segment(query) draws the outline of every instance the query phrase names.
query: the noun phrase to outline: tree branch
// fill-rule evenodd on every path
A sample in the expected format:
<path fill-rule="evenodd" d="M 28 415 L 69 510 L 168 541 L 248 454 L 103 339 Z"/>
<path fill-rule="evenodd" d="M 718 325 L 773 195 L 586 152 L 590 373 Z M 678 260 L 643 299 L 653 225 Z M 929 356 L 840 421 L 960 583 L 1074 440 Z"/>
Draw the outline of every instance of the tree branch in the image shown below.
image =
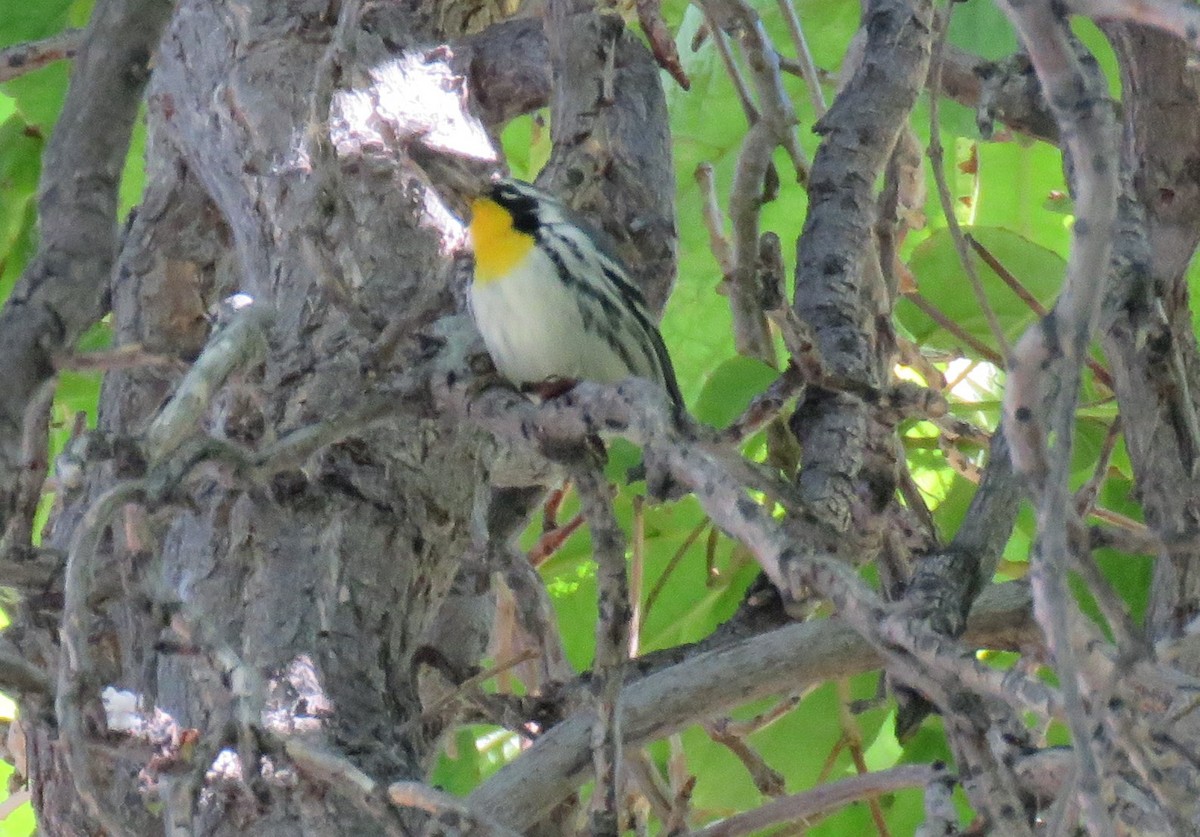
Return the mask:
<path fill-rule="evenodd" d="M 1033 589 L 1039 622 L 1045 627 L 1061 685 L 1078 763 L 1077 787 L 1083 815 L 1093 835 L 1115 833 L 1105 798 L 1111 798 L 1111 774 L 1100 769 L 1094 729 L 1101 707 L 1089 711 L 1082 700 L 1079 650 L 1088 639 L 1072 626 L 1081 619 L 1066 583 L 1072 552 L 1069 525 L 1073 517 L 1069 484 L 1072 446 L 1082 364 L 1099 319 L 1119 197 L 1116 134 L 1110 109 L 1103 108 L 1102 77 L 1093 63 L 1086 69 L 1077 57 L 1065 19 L 1057 17 L 1048 6 L 1007 1 L 1002 3 L 1028 51 L 1075 166 L 1076 219 L 1066 279 L 1054 311 L 1023 335 L 1009 362 L 1009 377 L 1004 400 L 1006 427 L 1011 434 L 1014 466 L 1030 480 L 1039 500 L 1039 537 L 1033 560 Z M 1094 676 L 1088 680 L 1101 689 Z M 1053 449 L 1045 447 L 1053 436 Z"/>
<path fill-rule="evenodd" d="M 102 0 L 97 4 L 76 58 L 67 97 L 43 159 L 39 199 L 40 245 L 0 314 L 0 355 L 6 359 L 0 371 L 0 531 L 12 513 L 21 465 L 21 430 L 26 408 L 40 386 L 54 374 L 53 358 L 101 316 L 116 245 L 117 189 L 150 60 L 173 6 L 165 0 Z"/>
<path fill-rule="evenodd" d="M 10 80 L 26 73 L 34 71 L 56 61 L 73 58 L 77 53 L 83 41 L 84 31 L 79 29 L 68 29 L 52 36 L 37 41 L 6 47 L 0 50 L 0 83 Z"/>
<path fill-rule="evenodd" d="M 726 713 L 745 702 L 868 671 L 882 662 L 869 643 L 838 619 L 789 625 L 694 657 L 626 686 L 622 702 L 622 724 L 625 746 L 632 749 L 664 737 L 702 719 Z M 593 715 L 585 710 L 553 728 L 517 761 L 503 768 L 473 792 L 468 800 L 473 809 L 490 811 L 497 820 L 517 830 L 526 829 L 587 779 L 590 766 L 590 733 Z M 1030 618 L 1028 592 L 1022 585 L 1008 584 L 991 588 L 981 596 L 971 619 L 968 641 L 982 647 L 1016 647 L 1037 641 L 1037 630 Z"/>

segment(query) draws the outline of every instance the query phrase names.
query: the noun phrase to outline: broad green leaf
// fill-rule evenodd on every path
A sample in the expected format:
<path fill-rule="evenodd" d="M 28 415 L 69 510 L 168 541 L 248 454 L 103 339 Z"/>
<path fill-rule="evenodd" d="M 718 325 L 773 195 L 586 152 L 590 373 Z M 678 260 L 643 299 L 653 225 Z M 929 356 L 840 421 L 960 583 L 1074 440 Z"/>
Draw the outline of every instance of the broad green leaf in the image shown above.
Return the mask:
<path fill-rule="evenodd" d="M 1153 556 L 1139 556 L 1120 553 L 1110 549 L 1101 549 L 1096 551 L 1095 556 L 1098 566 L 1121 598 L 1126 604 L 1135 623 L 1140 623 L 1144 616 L 1149 600 L 1154 564 Z"/>
<path fill-rule="evenodd" d="M 948 231 L 941 230 L 931 236 L 918 247 L 909 263 L 918 283 L 920 293 L 954 323 L 974 338 L 995 349 L 995 342 L 977 302 Z M 976 227 L 967 229 L 1027 290 L 1045 306 L 1051 305 L 1062 281 L 1066 264 L 1060 256 L 1009 230 Z M 1000 280 L 999 276 L 976 257 L 975 264 L 990 303 L 1008 340 L 1013 341 L 1037 318 L 1037 314 Z M 958 338 L 946 331 L 906 298 L 897 305 L 897 317 L 920 344 L 947 349 L 963 349 L 969 357 L 976 355 Z"/>
<path fill-rule="evenodd" d="M 0 45 L 7 46 L 45 38 L 58 32 L 68 24 L 72 4 L 72 0 L 41 0 L 35 3 L 6 3 L 0 16 Z"/>
<path fill-rule="evenodd" d="M 449 793 L 464 796 L 477 786 L 490 773 L 495 772 L 496 767 L 481 760 L 477 745 L 478 740 L 495 731 L 493 727 L 481 727 L 477 725 L 469 725 L 456 729 L 453 735 L 453 746 L 445 748 L 439 756 L 438 762 L 431 777 L 431 783 Z"/>
<path fill-rule="evenodd" d="M 978 188 L 970 221 L 975 227 L 995 227 L 1004 228 L 1065 258 L 1069 253 L 1070 237 L 1069 218 L 1056 209 L 1047 209 L 1047 202 L 1067 193 L 1060 151 L 1046 144 L 1024 140 L 1015 140 L 1008 142 L 982 142 L 977 145 Z"/>
<path fill-rule="evenodd" d="M 29 130 L 44 139 L 48 139 L 56 121 L 66 95 L 69 74 L 69 70 L 64 62 L 57 62 L 0 85 L 0 90 L 15 101 L 16 111 L 29 126 Z"/>
<path fill-rule="evenodd" d="M 1018 45 L 1015 34 L 1005 15 L 992 3 L 963 3 L 954 6 L 949 35 L 950 43 L 989 60 L 998 60 L 1016 51 Z"/>
<path fill-rule="evenodd" d="M 608 442 L 607 451 L 607 460 L 604 471 L 606 476 L 609 481 L 619 486 L 625 486 L 631 470 L 642 463 L 642 455 L 640 450 L 637 446 L 622 438 L 615 438 Z"/>
<path fill-rule="evenodd" d="M 534 181 L 548 159 L 551 148 L 548 110 L 544 109 L 534 114 L 522 116 L 512 120 L 506 125 L 501 135 L 501 146 L 513 177 L 530 182 Z"/>
<path fill-rule="evenodd" d="M 693 413 L 699 420 L 718 428 L 727 427 L 746 409 L 753 397 L 767 388 L 779 375 L 778 371 L 758 360 L 741 356 L 735 356 L 718 365 L 708 377 L 700 394 L 693 406 Z"/>

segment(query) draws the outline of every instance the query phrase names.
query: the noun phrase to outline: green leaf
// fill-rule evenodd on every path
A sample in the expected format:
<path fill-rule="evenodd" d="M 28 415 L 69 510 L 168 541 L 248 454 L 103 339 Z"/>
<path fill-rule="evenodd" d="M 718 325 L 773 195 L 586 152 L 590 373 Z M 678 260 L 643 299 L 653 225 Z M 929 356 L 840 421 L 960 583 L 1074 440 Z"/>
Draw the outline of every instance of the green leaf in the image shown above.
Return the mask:
<path fill-rule="evenodd" d="M 26 131 L 25 123 L 19 116 L 12 116 L 0 124 L 0 258 L 11 259 L 13 249 L 26 237 L 33 225 L 33 210 L 41 168 L 40 159 L 44 144 L 37 136 Z M 0 288 L 6 295 L 8 289 Z"/>
<path fill-rule="evenodd" d="M 501 134 L 501 145 L 512 175 L 516 178 L 530 182 L 535 179 L 548 160 L 551 149 L 548 109 L 542 109 L 535 113 L 513 119 L 506 125 Z"/>
<path fill-rule="evenodd" d="M 431 777 L 431 783 L 451 794 L 464 796 L 477 786 L 485 777 L 484 771 L 476 744 L 477 739 L 486 731 L 490 732 L 494 728 L 484 728 L 477 726 L 466 726 L 457 728 L 453 735 L 453 746 L 444 748 Z"/>
<path fill-rule="evenodd" d="M 768 387 L 778 376 L 778 371 L 758 360 L 741 356 L 735 356 L 719 364 L 708 377 L 700 394 L 693 406 L 693 413 L 700 420 L 718 428 L 727 427 L 744 411 L 754 397 Z"/>
<path fill-rule="evenodd" d="M 964 3 L 955 5 L 948 39 L 950 43 L 989 60 L 995 60 L 1006 56 L 1016 51 L 1018 45 L 1015 33 L 1004 14 L 992 3 Z"/>
<path fill-rule="evenodd" d="M 642 456 L 640 449 L 632 443 L 622 438 L 614 438 L 608 442 L 607 459 L 604 471 L 606 478 L 611 482 L 619 486 L 625 486 L 628 480 L 628 475 L 631 470 L 641 464 Z"/>
<path fill-rule="evenodd" d="M 34 833 L 36 828 L 34 812 L 32 806 L 27 802 L 17 807 L 0 821 L 0 837 L 29 837 Z M 11 797 L 11 793 L 7 790 L 14 768 L 6 762 L 0 762 L 0 803 L 5 802 Z"/>
<path fill-rule="evenodd" d="M 995 343 L 948 231 L 939 229 L 917 248 L 908 264 L 919 284 L 920 293 L 967 334 L 996 350 Z M 1064 276 L 1065 262 L 1059 255 L 1007 229 L 973 227 L 967 230 L 1044 306 L 1051 305 Z M 1008 340 L 1015 341 L 1038 316 L 1020 297 L 1006 286 L 992 269 L 975 256 L 975 264 L 989 301 Z M 897 317 L 920 344 L 944 349 L 962 349 L 971 357 L 978 356 L 908 300 L 903 298 L 897 306 Z"/>
<path fill-rule="evenodd" d="M 134 123 L 118 193 L 119 198 L 118 217 L 123 218 L 127 216 L 131 209 L 140 202 L 145 186 L 145 170 L 144 161 L 146 138 L 146 121 L 145 108 L 143 104 Z"/>
<path fill-rule="evenodd" d="M 1047 204 L 1068 193 L 1059 150 L 1044 143 L 1021 140 L 1008 142 L 982 142 L 977 145 L 978 188 L 970 221 L 976 227 L 1000 227 L 1017 234 L 1034 244 L 1050 250 L 1064 258 L 1069 254 L 1070 238 L 1070 218 L 1063 215 L 1059 207 L 1048 209 Z"/>

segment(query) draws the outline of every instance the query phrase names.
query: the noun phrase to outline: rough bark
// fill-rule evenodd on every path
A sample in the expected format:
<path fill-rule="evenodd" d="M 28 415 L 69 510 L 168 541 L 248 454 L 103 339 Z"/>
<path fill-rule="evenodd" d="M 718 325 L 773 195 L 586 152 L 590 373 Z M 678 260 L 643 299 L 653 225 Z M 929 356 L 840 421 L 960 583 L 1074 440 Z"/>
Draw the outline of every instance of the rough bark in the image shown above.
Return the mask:
<path fill-rule="evenodd" d="M 262 485 L 240 484 L 219 469 L 203 467 L 161 503 L 123 509 L 121 523 L 92 560 L 96 581 L 127 593 L 90 602 L 88 640 L 104 652 L 81 697 L 95 725 L 98 686 L 110 683 L 140 693 L 203 742 L 180 776 L 161 778 L 167 808 L 160 824 L 139 803 L 136 761 L 91 762 L 102 799 L 138 834 L 175 829 L 204 834 L 270 834 L 371 832 L 394 827 L 290 769 L 263 778 L 260 761 L 236 732 L 241 713 L 278 731 L 303 732 L 374 777 L 421 778 L 432 746 L 420 719 L 413 661 L 467 546 L 474 487 L 481 481 L 484 436 L 466 426 L 417 419 L 344 441 Z M 193 359 L 208 337 L 220 299 L 237 291 L 274 311 L 269 350 L 262 365 L 244 370 L 227 385 L 195 431 L 255 448 L 345 409 L 416 361 L 421 333 L 457 306 L 444 249 L 455 232 L 415 170 L 344 134 L 339 148 L 314 135 L 313 119 L 326 120 L 332 86 L 323 73 L 366 84 L 380 62 L 399 61 L 415 85 L 421 72 L 448 74 L 428 20 L 405 8 L 372 9 L 349 37 L 310 4 L 253 3 L 239 11 L 204 2 L 178 4 L 158 56 L 149 96 L 149 193 L 125 242 L 111 292 L 118 343 L 137 342 L 180 359 Z M 179 376 L 137 371 L 108 376 L 100 410 L 102 432 L 133 436 L 144 430 Z M 37 728 L 33 775 L 42 821 L 54 834 L 87 833 L 87 819 L 72 802 L 51 731 Z M 229 781 L 214 803 L 197 804 L 197 782 L 217 748 L 240 745 L 247 794 Z M 232 694 L 214 659 L 223 647 L 263 680 L 264 693 Z M 402 339 L 385 366 L 363 363 L 380 331 L 398 318 Z M 461 113 L 463 96 L 451 88 L 426 106 Z M 66 546 L 76 518 L 68 511 L 58 518 L 54 543 Z M 96 473 L 79 506 L 120 475 Z M 264 756 L 279 761 L 270 741 L 259 741 Z"/>
<path fill-rule="evenodd" d="M 818 128 L 824 139 L 811 171 L 809 215 L 797 241 L 797 299 L 773 312 L 752 292 L 743 298 L 768 354 L 767 314 L 779 314 L 799 365 L 803 320 L 820 367 L 791 425 L 806 449 L 796 486 L 732 457 L 721 440 L 635 382 L 606 389 L 587 384 L 541 407 L 502 387 L 473 392 L 471 330 L 460 310 L 462 230 L 416 157 L 426 146 L 494 166 L 486 131 L 527 108 L 551 104 L 555 151 L 542 183 L 608 223 L 656 309 L 667 297 L 675 272 L 673 182 L 663 96 L 649 52 L 618 21 L 580 0 L 550 0 L 544 20 L 513 20 L 462 39 L 506 12 L 497 3 L 178 2 L 151 66 L 146 195 L 126 231 L 115 232 L 115 184 L 148 57 L 169 8 L 136 0 L 101 0 L 46 165 L 43 248 L 0 318 L 0 507 L 8 578 L 29 582 L 0 651 L 0 682 L 21 692 L 31 783 L 47 834 L 348 834 L 565 832 L 559 817 L 580 785 L 596 777 L 595 834 L 619 829 L 621 745 L 642 745 L 748 701 L 876 668 L 916 686 L 945 713 L 962 783 L 993 828 L 1019 834 L 1048 791 L 1083 803 L 1096 834 L 1115 820 L 1146 833 L 1186 830 L 1197 821 L 1195 655 L 1186 642 L 1152 647 L 1095 575 L 1085 539 L 1058 513 L 1064 557 L 1096 595 L 1115 642 L 1080 617 L 1051 646 L 1069 681 L 1051 686 L 1018 666 L 1001 672 L 969 653 L 981 644 L 1046 658 L 1043 637 L 1020 584 L 984 589 L 1010 530 L 1019 495 L 1002 436 L 967 519 L 944 550 L 931 549 L 901 608 L 864 582 L 844 561 L 896 557 L 936 538 L 899 508 L 897 423 L 913 414 L 893 388 L 891 237 L 896 221 L 897 142 L 926 76 L 933 4 L 882 0 L 865 3 L 866 54 Z M 555 473 L 550 460 L 603 431 L 628 437 L 759 563 L 784 600 L 815 590 L 841 617 L 780 627 L 785 601 L 757 609 L 758 588 L 726 629 L 697 646 L 625 662 L 623 544 L 602 483 L 587 463 L 571 462 L 608 558 L 600 630 L 611 639 L 597 670 L 528 700 L 499 695 L 479 715 L 521 729 L 530 719 L 555 728 L 463 803 L 420 785 L 448 718 L 428 710 L 475 665 L 491 627 L 493 574 L 504 575 L 546 659 L 542 680 L 566 674 L 539 581 L 508 543 Z M 1200 610 L 1196 581 L 1197 357 L 1183 272 L 1200 238 L 1195 79 L 1184 47 L 1148 29 L 1108 23 L 1125 74 L 1126 186 L 1114 240 L 1104 339 L 1147 522 L 1162 544 L 1147 636 L 1174 640 Z M 52 358 L 108 306 L 118 341 L 175 362 L 108 373 L 83 476 L 64 481 L 46 550 L 29 560 L 27 496 L 11 489 Z M 758 237 L 758 211 L 776 145 L 806 174 L 779 72 L 755 13 L 737 0 L 712 0 L 713 37 L 742 37 L 763 121 L 752 130 L 734 218 L 747 290 L 782 263 Z M 1000 108 L 1037 136 L 1079 139 L 1062 112 L 1090 112 L 1100 95 L 1052 95 L 1057 127 L 1024 75 Z M 116 728 L 100 694 L 110 684 L 137 696 L 158 731 L 141 743 Z M 1037 750 L 1023 716 L 1073 723 L 1075 750 Z M 1041 593 L 1040 622 L 1078 617 L 1068 597 Z M 988 99 L 960 76 L 959 98 Z"/>
<path fill-rule="evenodd" d="M 1169 35 L 1134 24 L 1110 24 L 1106 29 L 1121 60 L 1125 98 L 1125 159 L 1131 190 L 1116 266 L 1116 278 L 1105 336 L 1105 351 L 1111 359 L 1125 437 L 1138 481 L 1147 523 L 1163 542 L 1156 570 L 1148 623 L 1153 637 L 1179 636 L 1186 625 L 1200 613 L 1200 552 L 1195 535 L 1200 517 L 1200 480 L 1196 479 L 1199 451 L 1192 418 L 1200 407 L 1200 364 L 1185 273 L 1200 238 L 1200 128 L 1191 116 L 1200 101 L 1200 91 L 1187 48 Z"/>

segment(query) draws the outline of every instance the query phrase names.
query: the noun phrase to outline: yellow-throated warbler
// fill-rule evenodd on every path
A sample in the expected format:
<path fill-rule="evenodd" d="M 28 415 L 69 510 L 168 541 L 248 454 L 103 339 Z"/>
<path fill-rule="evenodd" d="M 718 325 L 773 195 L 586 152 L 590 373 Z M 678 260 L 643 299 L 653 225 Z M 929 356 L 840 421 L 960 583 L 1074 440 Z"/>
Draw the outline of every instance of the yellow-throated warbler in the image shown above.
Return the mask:
<path fill-rule="evenodd" d="M 592 381 L 611 384 L 632 376 L 648 379 L 664 387 L 677 407 L 683 405 L 672 365 L 658 329 L 648 313 L 643 295 L 616 256 L 604 249 L 594 233 L 584 228 L 558 200 L 524 182 L 501 180 L 473 202 L 469 228 L 475 256 L 474 278 L 470 290 L 471 311 L 498 372 L 514 383 L 535 385 L 548 381 Z"/>

